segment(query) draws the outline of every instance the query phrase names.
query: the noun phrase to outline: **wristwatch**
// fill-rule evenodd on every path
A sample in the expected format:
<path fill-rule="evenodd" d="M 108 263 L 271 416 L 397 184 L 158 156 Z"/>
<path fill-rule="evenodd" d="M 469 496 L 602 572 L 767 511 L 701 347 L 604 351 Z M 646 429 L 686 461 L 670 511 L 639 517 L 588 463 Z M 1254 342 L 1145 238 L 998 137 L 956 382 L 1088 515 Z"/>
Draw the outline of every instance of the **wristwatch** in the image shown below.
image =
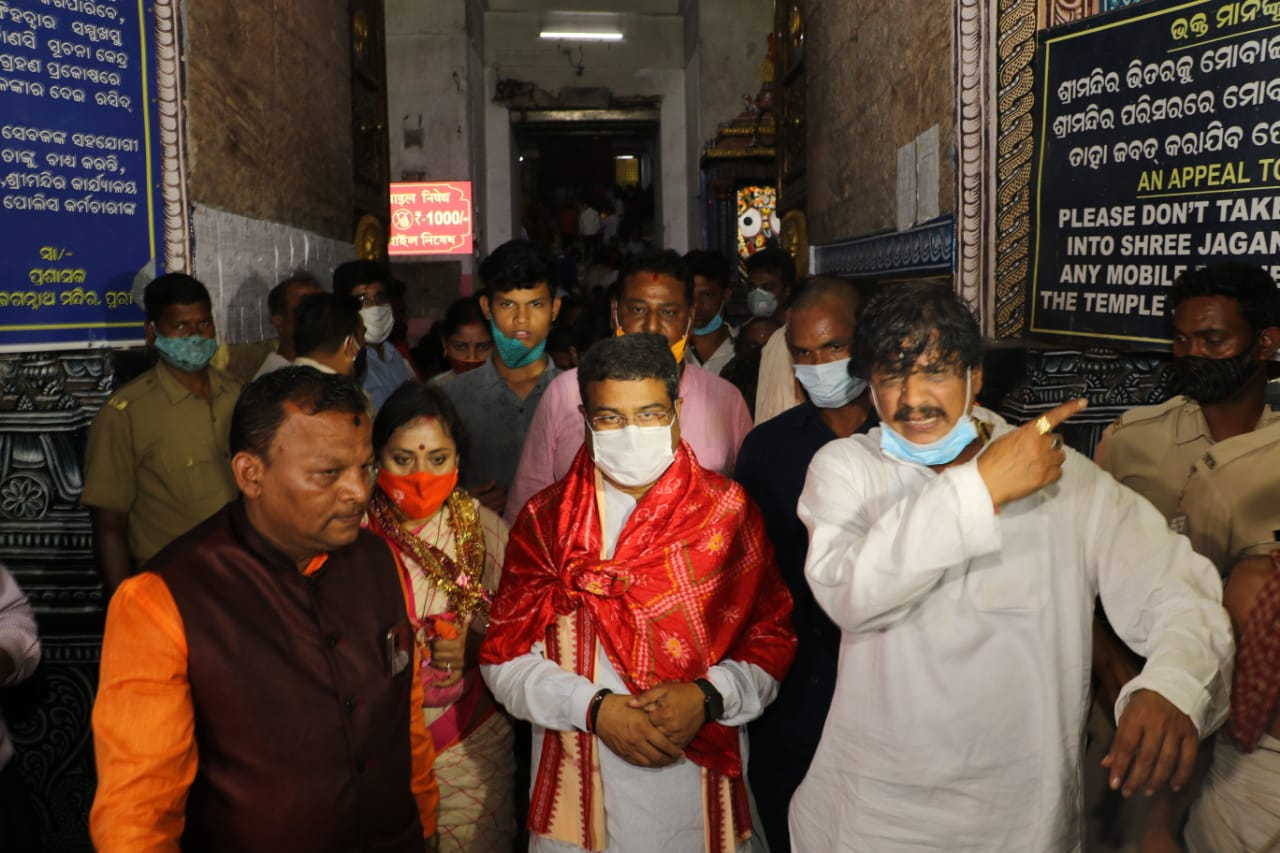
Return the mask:
<path fill-rule="evenodd" d="M 704 693 L 704 704 L 705 722 L 709 723 L 720 719 L 724 714 L 724 702 L 723 697 L 716 687 L 706 678 L 698 678 L 693 682 Z"/>

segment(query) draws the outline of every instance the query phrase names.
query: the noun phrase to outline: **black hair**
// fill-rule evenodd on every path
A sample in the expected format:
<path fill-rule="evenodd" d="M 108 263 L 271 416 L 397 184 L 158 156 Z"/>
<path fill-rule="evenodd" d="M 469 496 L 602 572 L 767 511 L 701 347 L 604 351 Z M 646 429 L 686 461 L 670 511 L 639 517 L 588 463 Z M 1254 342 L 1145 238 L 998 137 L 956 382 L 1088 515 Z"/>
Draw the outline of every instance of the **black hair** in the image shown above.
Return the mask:
<path fill-rule="evenodd" d="M 304 270 L 297 270 L 278 283 L 268 294 L 268 307 L 270 316 L 283 316 L 287 308 L 287 297 L 290 286 L 294 284 L 302 284 L 311 285 L 323 289 L 318 279 L 310 273 Z"/>
<path fill-rule="evenodd" d="M 446 433 L 455 443 L 459 459 L 465 460 L 470 439 L 465 426 L 450 398 L 436 385 L 409 380 L 404 383 L 389 396 L 378 411 L 374 420 L 372 438 L 375 454 L 380 455 L 389 440 L 398 429 L 419 418 L 438 418 Z"/>
<path fill-rule="evenodd" d="M 1171 317 L 1181 303 L 1191 298 L 1215 296 L 1225 296 L 1237 301 L 1242 315 L 1255 335 L 1268 327 L 1280 326 L 1280 292 L 1271 276 L 1259 266 L 1237 262 L 1226 262 L 1197 269 L 1184 271 L 1175 280 L 1169 297 L 1169 313 Z"/>
<path fill-rule="evenodd" d="M 479 325 L 489 334 L 489 324 L 481 310 L 477 299 L 473 296 L 459 298 L 450 304 L 443 319 L 438 323 L 440 340 L 444 340 L 457 332 L 461 327 L 469 325 Z"/>
<path fill-rule="evenodd" d="M 369 404 L 364 393 L 351 377 L 323 373 L 310 367 L 289 366 L 263 375 L 249 383 L 241 392 L 232 414 L 229 444 L 231 455 L 248 451 L 268 461 L 272 443 L 286 416 L 285 405 L 290 404 L 311 415 L 333 412 L 367 417 Z"/>
<path fill-rule="evenodd" d="M 732 267 L 729 259 L 719 252 L 711 250 L 694 250 L 686 253 L 683 259 L 690 272 L 691 277 L 702 276 L 709 281 L 714 282 L 722 289 L 729 289 L 732 283 Z"/>
<path fill-rule="evenodd" d="M 790 288 L 796 279 L 796 268 L 794 258 L 787 251 L 777 248 L 766 248 L 749 256 L 745 263 L 745 268 L 748 275 L 753 272 L 760 271 L 770 272 L 779 275 L 786 287 Z"/>
<path fill-rule="evenodd" d="M 982 362 L 982 339 L 976 318 L 959 297 L 945 284 L 930 282 L 911 282 L 884 287 L 863 310 L 856 329 L 850 371 L 852 375 L 870 377 L 873 367 L 892 373 L 909 373 L 920 358 L 928 353 L 939 361 L 961 368 L 974 368 Z"/>
<path fill-rule="evenodd" d="M 670 277 L 682 283 L 686 300 L 691 308 L 693 303 L 693 278 L 691 270 L 679 254 L 672 250 L 655 251 L 651 250 L 636 255 L 627 260 L 615 281 L 616 291 L 616 298 L 621 299 L 628 277 L 638 274 L 645 273 Z"/>
<path fill-rule="evenodd" d="M 360 319 L 360 304 L 354 297 L 322 292 L 306 295 L 299 303 L 294 312 L 294 346 L 297 356 L 308 356 L 333 353 L 342 346 L 347 337 L 358 335 Z"/>
<path fill-rule="evenodd" d="M 580 393 L 585 405 L 588 383 L 610 380 L 633 380 L 656 379 L 664 383 L 670 399 L 674 402 L 679 396 L 679 370 L 665 336 L 647 333 L 638 333 L 607 338 L 594 343 L 582 356 L 578 369 L 578 381 Z"/>
<path fill-rule="evenodd" d="M 484 286 L 484 295 L 491 300 L 497 294 L 519 289 L 532 289 L 544 284 L 553 298 L 555 294 L 555 266 L 549 253 L 537 243 L 527 240 L 511 240 L 499 246 L 480 264 L 479 273 Z"/>
<path fill-rule="evenodd" d="M 333 277 L 333 293 L 342 296 L 351 296 L 354 288 L 363 284 L 381 283 L 387 290 L 390 297 L 390 289 L 388 285 L 390 278 L 389 271 L 383 264 L 368 260 L 356 260 L 343 263 L 334 270 Z"/>
<path fill-rule="evenodd" d="M 174 305 L 204 304 L 211 306 L 211 298 L 205 286 L 199 281 L 190 275 L 175 272 L 165 274 L 155 279 L 145 287 L 143 299 L 146 318 L 153 323 L 159 320 L 165 309 Z"/>

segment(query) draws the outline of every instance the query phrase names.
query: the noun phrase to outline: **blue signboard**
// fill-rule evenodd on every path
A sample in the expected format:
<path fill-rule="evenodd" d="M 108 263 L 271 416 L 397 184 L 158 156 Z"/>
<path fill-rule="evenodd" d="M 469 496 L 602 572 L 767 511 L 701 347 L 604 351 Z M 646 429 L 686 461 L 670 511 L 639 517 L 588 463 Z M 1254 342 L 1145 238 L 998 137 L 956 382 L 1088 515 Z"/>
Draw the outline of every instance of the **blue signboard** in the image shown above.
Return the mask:
<path fill-rule="evenodd" d="M 162 272 L 160 153 L 152 52 L 155 19 L 141 0 L 0 0 L 0 235 L 0 350 L 13 351 L 129 344 L 143 340 L 143 312 L 131 299 L 135 275 Z"/>

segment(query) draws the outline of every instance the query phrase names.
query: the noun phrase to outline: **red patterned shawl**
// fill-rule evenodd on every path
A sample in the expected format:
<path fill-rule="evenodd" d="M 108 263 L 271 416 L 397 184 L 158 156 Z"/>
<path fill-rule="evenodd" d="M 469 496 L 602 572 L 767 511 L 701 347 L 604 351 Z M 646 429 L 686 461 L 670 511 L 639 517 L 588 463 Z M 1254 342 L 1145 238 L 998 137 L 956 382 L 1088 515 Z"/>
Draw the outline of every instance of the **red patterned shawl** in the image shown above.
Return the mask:
<path fill-rule="evenodd" d="M 1280 571 L 1276 571 L 1264 584 L 1257 596 L 1241 634 L 1237 650 L 1232 688 L 1229 732 L 1242 752 L 1252 752 L 1275 713 L 1280 692 Z"/>
<path fill-rule="evenodd" d="M 672 466 L 639 502 L 619 535 L 613 559 L 604 559 L 597 470 L 584 446 L 565 478 L 535 496 L 519 515 L 511 531 L 500 588 L 491 610 L 489 631 L 481 651 L 481 664 L 498 664 L 527 653 L 535 642 L 545 642 L 549 657 L 591 678 L 596 638 L 633 694 L 666 681 L 691 681 L 724 659 L 753 663 L 781 681 L 794 657 L 796 642 L 790 623 L 791 598 L 777 569 L 759 512 L 739 485 L 698 465 L 692 451 L 682 442 Z M 739 838 L 746 818 L 738 729 L 714 723 L 704 726 L 684 753 L 712 775 L 734 781 L 731 809 Z M 559 739 L 547 735 L 538 780 L 557 778 L 556 764 L 570 759 L 583 762 L 575 773 L 558 777 L 580 785 L 582 798 L 590 800 L 594 738 L 582 733 L 563 733 Z M 540 815 L 536 787 L 529 827 L 546 835 L 550 814 Z M 589 849 L 604 840 L 587 835 Z"/>

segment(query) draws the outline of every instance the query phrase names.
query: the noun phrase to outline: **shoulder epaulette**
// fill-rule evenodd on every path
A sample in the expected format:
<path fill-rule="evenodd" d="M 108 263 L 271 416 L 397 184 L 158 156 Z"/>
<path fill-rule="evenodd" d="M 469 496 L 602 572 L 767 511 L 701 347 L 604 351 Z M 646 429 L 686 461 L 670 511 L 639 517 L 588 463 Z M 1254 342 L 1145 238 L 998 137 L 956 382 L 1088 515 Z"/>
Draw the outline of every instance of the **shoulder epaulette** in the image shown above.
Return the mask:
<path fill-rule="evenodd" d="M 1159 419 L 1179 410 L 1190 401 L 1184 396 L 1178 395 L 1160 404 L 1136 406 L 1124 412 L 1114 423 L 1116 429 L 1127 426 Z"/>
<path fill-rule="evenodd" d="M 1280 454 L 1280 422 L 1256 429 L 1248 433 L 1215 443 L 1196 464 L 1210 471 L 1248 455 L 1274 446 L 1276 451 Z"/>

